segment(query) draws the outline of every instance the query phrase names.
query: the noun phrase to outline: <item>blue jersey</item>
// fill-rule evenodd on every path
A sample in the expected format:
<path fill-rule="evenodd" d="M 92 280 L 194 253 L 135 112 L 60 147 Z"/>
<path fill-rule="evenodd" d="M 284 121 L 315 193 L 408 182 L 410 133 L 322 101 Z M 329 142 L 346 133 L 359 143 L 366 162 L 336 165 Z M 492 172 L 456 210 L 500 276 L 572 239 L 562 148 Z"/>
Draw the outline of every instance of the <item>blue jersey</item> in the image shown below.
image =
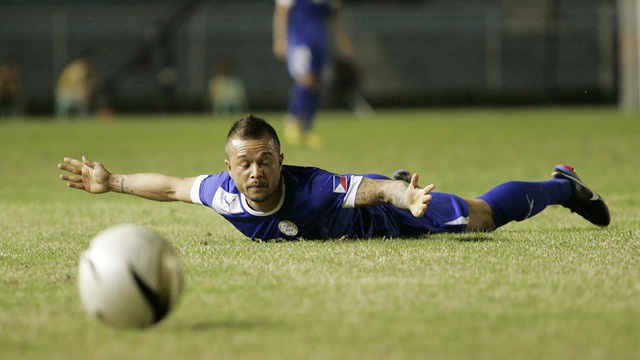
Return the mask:
<path fill-rule="evenodd" d="M 290 74 L 294 77 L 309 73 L 321 74 L 329 54 L 327 20 L 329 12 L 338 7 L 339 2 L 335 0 L 275 0 L 280 5 L 290 7 L 287 24 L 287 49 L 286 60 Z"/>
<path fill-rule="evenodd" d="M 335 0 L 275 0 L 279 5 L 286 6 L 290 8 L 289 12 L 287 32 L 288 42 L 294 46 L 304 44 L 313 48 L 326 49 L 328 36 L 327 21 L 329 11 L 337 9 L 339 5 L 339 1 Z"/>
<path fill-rule="evenodd" d="M 328 239 L 383 236 L 390 237 L 413 236 L 436 232 L 459 232 L 464 230 L 468 221 L 469 212 L 466 202 L 453 194 L 434 193 L 424 217 L 415 218 L 409 210 L 399 209 L 391 205 L 383 205 L 364 207 L 355 207 L 356 193 L 364 175 L 347 174 L 339 175 L 316 168 L 284 165 L 282 169 L 282 189 L 280 203 L 270 212 L 259 212 L 249 206 L 245 197 L 236 187 L 228 172 L 224 172 L 212 175 L 202 175 L 197 177 L 191 191 L 191 202 L 210 207 L 230 222 L 245 235 L 254 240 L 287 239 Z"/>

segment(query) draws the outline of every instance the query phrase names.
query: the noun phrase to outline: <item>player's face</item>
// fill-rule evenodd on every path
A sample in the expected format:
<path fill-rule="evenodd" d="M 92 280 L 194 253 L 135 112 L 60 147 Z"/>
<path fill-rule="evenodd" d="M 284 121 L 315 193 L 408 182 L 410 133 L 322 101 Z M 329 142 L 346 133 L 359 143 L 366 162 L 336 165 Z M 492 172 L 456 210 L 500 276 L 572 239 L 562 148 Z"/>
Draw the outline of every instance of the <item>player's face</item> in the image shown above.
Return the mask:
<path fill-rule="evenodd" d="M 232 139 L 227 143 L 227 158 L 225 162 L 231 177 L 234 181 L 239 191 L 244 194 L 252 208 L 259 211 L 270 211 L 278 205 L 281 193 L 280 180 L 283 158 L 275 142 L 268 135 L 258 140 Z"/>

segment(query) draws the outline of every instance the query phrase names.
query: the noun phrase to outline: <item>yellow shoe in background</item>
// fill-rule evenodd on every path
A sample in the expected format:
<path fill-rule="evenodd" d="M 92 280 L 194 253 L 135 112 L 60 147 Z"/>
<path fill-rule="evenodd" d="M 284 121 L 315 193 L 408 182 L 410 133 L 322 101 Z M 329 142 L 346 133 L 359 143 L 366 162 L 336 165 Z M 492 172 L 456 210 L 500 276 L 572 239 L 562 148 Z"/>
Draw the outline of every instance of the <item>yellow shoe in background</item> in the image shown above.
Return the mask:
<path fill-rule="evenodd" d="M 323 146 L 323 139 L 316 134 L 311 132 L 309 132 L 304 135 L 304 140 L 305 146 L 309 147 L 308 148 L 316 150 L 317 149 L 321 149 Z"/>
<path fill-rule="evenodd" d="M 284 127 L 284 135 L 286 141 L 290 144 L 294 146 L 300 146 L 302 143 L 302 134 L 301 130 L 300 125 L 297 121 L 293 120 L 285 120 Z"/>

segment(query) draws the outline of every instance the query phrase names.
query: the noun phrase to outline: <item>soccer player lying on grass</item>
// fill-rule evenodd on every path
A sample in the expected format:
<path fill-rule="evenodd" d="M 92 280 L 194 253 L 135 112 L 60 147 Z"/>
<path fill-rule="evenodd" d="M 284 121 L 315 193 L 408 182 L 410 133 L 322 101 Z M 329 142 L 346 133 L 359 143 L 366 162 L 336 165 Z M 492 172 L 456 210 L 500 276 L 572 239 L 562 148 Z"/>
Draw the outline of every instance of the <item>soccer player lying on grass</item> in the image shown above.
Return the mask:
<path fill-rule="evenodd" d="M 451 194 L 433 192 L 434 184 L 422 188 L 418 186 L 418 175 L 414 174 L 409 181 L 393 180 L 380 175 L 335 174 L 318 168 L 283 165 L 284 155 L 280 153 L 280 142 L 274 129 L 262 119 L 250 115 L 235 122 L 229 131 L 225 148 L 227 171 L 211 175 L 202 175 L 190 178 L 180 178 L 159 174 L 136 174 L 128 175 L 112 174 L 101 164 L 83 157 L 82 161 L 66 157 L 58 167 L 68 172 L 59 177 L 70 187 L 94 193 L 119 192 L 159 201 L 180 201 L 208 206 L 228 220 L 242 233 L 254 240 L 287 239 L 326 239 L 348 237 L 411 237 L 423 234 L 447 232 L 489 232 L 510 222 L 525 220 L 553 204 L 563 205 L 598 226 L 607 226 L 610 222 L 609 210 L 600 196 L 586 187 L 570 166 L 557 165 L 549 181 L 539 182 L 508 182 L 498 186 L 476 199 L 466 200 Z"/>

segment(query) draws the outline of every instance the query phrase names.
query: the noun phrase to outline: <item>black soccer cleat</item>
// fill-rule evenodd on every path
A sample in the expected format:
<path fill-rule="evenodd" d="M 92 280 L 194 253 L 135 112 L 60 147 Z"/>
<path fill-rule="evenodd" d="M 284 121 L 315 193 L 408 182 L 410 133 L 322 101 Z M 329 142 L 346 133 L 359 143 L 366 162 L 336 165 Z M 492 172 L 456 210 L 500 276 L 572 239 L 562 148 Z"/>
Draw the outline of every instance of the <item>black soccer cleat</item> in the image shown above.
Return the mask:
<path fill-rule="evenodd" d="M 610 223 L 610 212 L 602 197 L 584 185 L 576 173 L 573 167 L 561 164 L 556 166 L 551 175 L 552 178 L 569 180 L 573 189 L 573 193 L 571 198 L 565 206 L 571 210 L 597 226 L 608 226 Z"/>
<path fill-rule="evenodd" d="M 399 170 L 397 170 L 392 176 L 393 179 L 396 180 L 401 180 L 406 182 L 409 183 L 411 182 L 411 173 L 403 169 Z"/>

